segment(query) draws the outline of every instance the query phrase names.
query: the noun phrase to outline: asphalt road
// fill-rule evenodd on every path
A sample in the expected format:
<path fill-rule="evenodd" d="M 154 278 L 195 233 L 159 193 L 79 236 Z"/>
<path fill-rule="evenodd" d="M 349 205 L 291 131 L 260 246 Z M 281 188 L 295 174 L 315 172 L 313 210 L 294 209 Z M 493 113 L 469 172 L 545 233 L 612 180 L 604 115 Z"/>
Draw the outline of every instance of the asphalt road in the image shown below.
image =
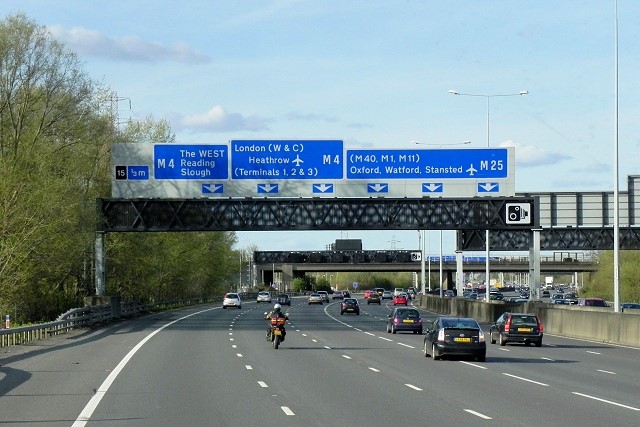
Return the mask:
<path fill-rule="evenodd" d="M 295 299 L 291 308 L 286 342 L 276 351 L 264 338 L 266 323 L 261 317 L 268 306 L 245 301 L 242 310 L 203 306 L 154 315 L 66 336 L 31 348 L 2 349 L 0 356 L 0 426 L 253 426 L 274 424 L 280 426 L 342 426 L 433 425 L 456 426 L 637 426 L 640 422 L 640 350 L 610 345 L 546 336 L 542 348 L 514 344 L 503 347 L 488 344 L 487 360 L 484 364 L 469 360 L 433 360 L 422 355 L 422 337 L 408 333 L 386 334 L 385 323 L 391 305 L 386 301 L 381 306 L 361 304 L 361 315 L 340 315 L 337 303 L 308 306 L 305 299 Z M 424 312 L 426 320 L 436 315 Z"/>

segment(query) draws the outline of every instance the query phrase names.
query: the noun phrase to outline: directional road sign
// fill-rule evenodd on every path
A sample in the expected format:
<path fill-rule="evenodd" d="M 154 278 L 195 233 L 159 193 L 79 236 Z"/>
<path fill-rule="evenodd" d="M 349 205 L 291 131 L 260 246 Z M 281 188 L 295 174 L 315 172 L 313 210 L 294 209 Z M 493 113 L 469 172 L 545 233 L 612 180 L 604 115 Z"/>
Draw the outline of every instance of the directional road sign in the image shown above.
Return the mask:
<path fill-rule="evenodd" d="M 228 176 L 228 153 L 226 145 L 190 145 L 168 144 L 156 144 L 154 147 L 154 179 L 159 180 L 167 179 L 174 180 L 199 180 L 226 179 Z"/>
<path fill-rule="evenodd" d="M 343 179 L 343 141 L 339 140 L 231 140 L 231 178 L 235 180 L 302 180 Z"/>
<path fill-rule="evenodd" d="M 431 150 L 347 150 L 346 156 L 347 172 L 347 179 L 484 179 L 507 178 L 508 172 L 508 150 L 505 148 L 489 149 L 469 149 L 455 150 L 451 149 Z"/>

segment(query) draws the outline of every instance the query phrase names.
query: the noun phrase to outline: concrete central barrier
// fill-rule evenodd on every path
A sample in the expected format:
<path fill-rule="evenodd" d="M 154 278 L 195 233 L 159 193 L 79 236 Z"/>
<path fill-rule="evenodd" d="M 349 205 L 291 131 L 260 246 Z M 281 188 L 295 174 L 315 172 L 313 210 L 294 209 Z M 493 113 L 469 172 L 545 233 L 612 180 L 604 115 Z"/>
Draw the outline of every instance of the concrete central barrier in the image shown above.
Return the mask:
<path fill-rule="evenodd" d="M 505 312 L 526 313 L 535 313 L 543 323 L 545 333 L 610 343 L 640 347 L 640 313 L 615 313 L 609 308 L 570 306 L 550 304 L 541 302 L 523 303 L 518 303 L 506 301 L 492 301 L 488 303 L 481 300 L 470 300 L 462 298 L 442 298 L 432 295 L 420 295 L 419 305 L 426 310 L 440 314 L 461 317 L 472 317 L 482 323 L 492 323 Z"/>

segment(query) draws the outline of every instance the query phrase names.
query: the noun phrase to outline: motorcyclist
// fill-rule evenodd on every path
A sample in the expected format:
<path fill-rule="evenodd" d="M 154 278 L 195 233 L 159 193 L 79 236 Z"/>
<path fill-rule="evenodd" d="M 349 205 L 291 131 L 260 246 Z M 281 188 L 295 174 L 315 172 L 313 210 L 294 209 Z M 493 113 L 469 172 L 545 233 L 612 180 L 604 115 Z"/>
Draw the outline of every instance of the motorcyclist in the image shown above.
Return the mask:
<path fill-rule="evenodd" d="M 288 314 L 282 313 L 280 304 L 276 303 L 273 308 L 270 312 L 266 313 L 264 318 L 269 321 L 269 325 L 267 331 L 267 339 L 269 339 L 271 335 L 272 328 L 272 324 L 271 320 L 272 318 L 283 319 L 288 320 Z M 284 326 L 282 328 L 282 341 L 286 333 Z"/>

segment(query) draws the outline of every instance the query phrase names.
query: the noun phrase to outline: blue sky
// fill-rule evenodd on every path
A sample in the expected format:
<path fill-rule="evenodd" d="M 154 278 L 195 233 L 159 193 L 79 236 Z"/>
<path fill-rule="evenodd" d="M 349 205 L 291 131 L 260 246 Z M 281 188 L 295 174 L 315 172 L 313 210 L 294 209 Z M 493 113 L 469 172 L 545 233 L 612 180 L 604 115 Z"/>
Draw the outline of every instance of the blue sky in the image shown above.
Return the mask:
<path fill-rule="evenodd" d="M 179 142 L 220 144 L 232 139 L 343 139 L 347 148 L 410 148 L 413 140 L 429 144 L 450 144 L 471 139 L 471 147 L 487 147 L 487 98 L 451 95 L 448 90 L 478 94 L 509 94 L 528 89 L 529 95 L 490 98 L 490 146 L 516 146 L 516 191 L 609 191 L 613 190 L 614 98 L 614 0 L 354 1 L 311 0 L 189 1 L 148 0 L 95 2 L 83 0 L 1 0 L 2 16 L 22 12 L 38 23 L 49 27 L 53 35 L 79 54 L 88 74 L 131 101 L 119 103 L 121 118 L 169 118 Z M 626 190 L 626 175 L 640 173 L 636 152 L 640 152 L 640 79 L 636 78 L 640 63 L 640 1 L 619 0 L 619 133 L 621 190 Z M 241 246 L 256 245 L 262 250 L 320 250 L 337 238 L 363 238 L 365 249 L 412 249 L 418 247 L 417 232 L 281 233 L 239 233 Z M 453 250 L 453 233 L 446 232 L 445 253 Z M 438 233 L 432 233 L 431 246 L 438 247 Z"/>

